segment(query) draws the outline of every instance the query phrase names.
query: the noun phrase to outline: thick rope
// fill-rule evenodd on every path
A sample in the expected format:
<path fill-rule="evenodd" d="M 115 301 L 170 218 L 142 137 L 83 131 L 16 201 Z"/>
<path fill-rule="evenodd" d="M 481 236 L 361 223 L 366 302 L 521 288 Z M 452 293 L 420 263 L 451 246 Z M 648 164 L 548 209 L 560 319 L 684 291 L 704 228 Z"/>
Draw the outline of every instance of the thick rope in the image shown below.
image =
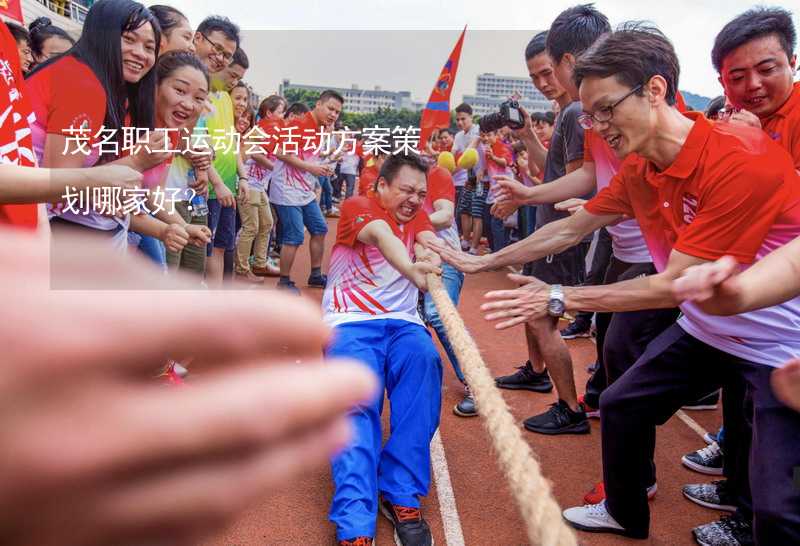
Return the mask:
<path fill-rule="evenodd" d="M 529 445 L 523 438 L 520 429 L 508 408 L 463 321 L 444 288 L 438 276 L 429 273 L 427 277 L 428 287 L 452 346 L 457 356 L 484 424 L 489 433 L 502 470 L 506 477 L 525 523 L 529 540 L 534 546 L 577 546 L 576 536 L 562 518 L 561 509 L 553 497 L 551 483 L 543 477 L 538 460 Z"/>

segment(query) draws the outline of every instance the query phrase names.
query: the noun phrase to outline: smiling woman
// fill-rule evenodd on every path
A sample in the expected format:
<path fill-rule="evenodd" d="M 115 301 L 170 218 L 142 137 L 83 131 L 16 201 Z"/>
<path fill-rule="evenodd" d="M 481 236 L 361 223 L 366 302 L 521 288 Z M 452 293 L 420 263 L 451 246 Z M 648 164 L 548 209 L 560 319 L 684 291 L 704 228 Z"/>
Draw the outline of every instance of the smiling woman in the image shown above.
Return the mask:
<path fill-rule="evenodd" d="M 88 167 L 96 164 L 120 161 L 140 171 L 149 169 L 166 159 L 164 154 L 144 153 L 122 158 L 123 125 L 152 129 L 154 125 L 155 75 L 153 68 L 159 49 L 160 29 L 156 19 L 142 4 L 129 0 L 100 0 L 89 10 L 79 42 L 67 54 L 47 61 L 35 69 L 27 81 L 28 94 L 37 118 L 32 130 L 35 150 L 40 166 L 61 168 L 70 167 Z M 92 229 L 94 234 L 108 235 L 114 245 L 123 250 L 126 232 L 131 220 L 127 215 L 117 216 L 90 211 L 84 213 L 64 212 L 55 207 L 51 212 L 53 227 L 79 225 Z M 76 145 L 68 140 L 70 131 L 80 130 L 88 139 L 83 148 L 93 153 L 76 153 Z M 105 128 L 110 136 L 104 140 L 104 152 L 101 156 L 96 147 L 90 147 L 101 128 Z"/>

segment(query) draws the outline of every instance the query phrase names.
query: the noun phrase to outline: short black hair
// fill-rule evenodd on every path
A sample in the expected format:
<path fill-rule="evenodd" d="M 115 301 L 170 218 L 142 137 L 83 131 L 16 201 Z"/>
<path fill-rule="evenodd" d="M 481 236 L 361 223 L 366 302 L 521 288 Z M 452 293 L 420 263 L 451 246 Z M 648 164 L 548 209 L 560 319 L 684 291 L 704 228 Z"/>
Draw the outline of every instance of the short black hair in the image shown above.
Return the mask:
<path fill-rule="evenodd" d="M 720 72 L 723 61 L 732 51 L 752 40 L 774 34 L 778 39 L 788 58 L 791 59 L 796 45 L 796 31 L 792 19 L 791 13 L 785 9 L 773 7 L 755 7 L 741 14 L 725 25 L 716 37 L 712 51 L 712 62 L 715 69 Z"/>
<path fill-rule="evenodd" d="M 709 119 L 717 119 L 720 111 L 724 108 L 726 100 L 725 95 L 720 95 L 711 100 L 706 107 L 705 116 Z"/>
<path fill-rule="evenodd" d="M 393 182 L 401 168 L 406 166 L 423 173 L 427 174 L 428 167 L 419 154 L 413 152 L 390 155 L 381 167 L 379 177 L 383 178 L 390 184 Z"/>
<path fill-rule="evenodd" d="M 672 44 L 661 31 L 655 27 L 639 22 L 628 22 L 622 24 L 614 31 L 601 37 L 579 58 L 574 71 L 574 78 L 578 88 L 585 77 L 605 78 L 614 76 L 620 84 L 633 88 L 645 84 L 655 75 L 659 75 L 665 79 L 667 86 L 665 101 L 670 105 L 674 105 L 676 101 L 680 69 L 678 59 Z M 645 92 L 641 89 L 636 93 L 641 96 Z"/>
<path fill-rule="evenodd" d="M 469 104 L 465 103 L 461 103 L 455 108 L 455 112 L 458 113 L 465 113 L 469 115 L 473 115 L 473 110 L 472 108 Z"/>
<path fill-rule="evenodd" d="M 246 70 L 250 68 L 249 58 L 241 47 L 236 49 L 230 64 L 231 66 L 236 65 L 240 66 Z"/>
<path fill-rule="evenodd" d="M 235 42 L 238 50 L 241 42 L 240 35 L 240 28 L 227 17 L 217 16 L 209 16 L 201 22 L 197 29 L 197 32 L 206 35 L 217 31 L 222 33 L 229 39 Z"/>
<path fill-rule="evenodd" d="M 531 116 L 533 122 L 541 121 L 553 126 L 555 122 L 555 115 L 553 111 L 548 111 L 544 112 L 538 111 L 540 112 L 534 112 Z"/>
<path fill-rule="evenodd" d="M 596 9 L 593 4 L 581 4 L 564 10 L 552 23 L 547 36 L 546 47 L 554 63 L 558 64 L 567 52 L 577 57 L 585 51 L 602 35 L 611 31 L 611 27 L 607 17 Z"/>
<path fill-rule="evenodd" d="M 284 117 L 287 118 L 292 115 L 297 115 L 304 114 L 310 111 L 308 106 L 302 102 L 294 102 L 287 108 Z"/>
<path fill-rule="evenodd" d="M 330 99 L 336 100 L 343 105 L 345 101 L 341 94 L 331 89 L 327 89 L 321 93 L 317 101 L 323 103 Z"/>
<path fill-rule="evenodd" d="M 20 25 L 11 21 L 4 21 L 7 27 L 13 36 L 16 42 L 26 41 L 30 45 L 31 41 L 29 33 L 27 29 Z"/>
<path fill-rule="evenodd" d="M 450 134 L 451 137 L 455 135 L 455 131 L 448 127 L 446 128 L 442 128 L 439 132 L 439 136 L 443 135 L 442 134 L 442 133 L 446 133 Z"/>
<path fill-rule="evenodd" d="M 546 51 L 546 46 L 548 31 L 544 31 L 535 35 L 530 41 L 526 47 L 525 52 L 525 60 L 527 61 Z"/>

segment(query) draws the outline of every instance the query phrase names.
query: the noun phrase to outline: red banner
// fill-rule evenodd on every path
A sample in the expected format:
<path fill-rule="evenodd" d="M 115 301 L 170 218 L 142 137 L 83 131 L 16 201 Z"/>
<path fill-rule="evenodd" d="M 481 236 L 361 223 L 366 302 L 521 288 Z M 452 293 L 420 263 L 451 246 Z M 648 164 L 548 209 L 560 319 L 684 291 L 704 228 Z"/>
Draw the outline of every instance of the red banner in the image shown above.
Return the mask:
<path fill-rule="evenodd" d="M 21 4 L 21 0 L 0 0 L 0 15 L 2 15 L 15 20 L 22 24 L 23 20 Z"/>
<path fill-rule="evenodd" d="M 434 129 L 448 127 L 450 123 L 450 96 L 454 85 L 466 29 L 466 25 L 441 72 L 435 84 L 421 117 L 420 128 L 420 149 L 424 149 Z"/>

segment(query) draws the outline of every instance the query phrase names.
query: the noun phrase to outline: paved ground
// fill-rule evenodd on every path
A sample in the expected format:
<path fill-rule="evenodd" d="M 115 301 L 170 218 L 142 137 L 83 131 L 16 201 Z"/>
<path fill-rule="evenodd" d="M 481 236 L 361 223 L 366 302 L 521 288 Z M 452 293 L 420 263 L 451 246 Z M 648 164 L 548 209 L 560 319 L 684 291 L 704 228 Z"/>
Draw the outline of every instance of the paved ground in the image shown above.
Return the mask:
<path fill-rule="evenodd" d="M 439 479 L 423 503 L 424 515 L 432 527 L 436 544 L 450 546 L 513 546 L 527 544 L 523 526 L 498 467 L 480 418 L 463 419 L 452 414 L 452 408 L 460 399 L 463 389 L 445 360 L 440 444 L 434 441 L 436 456 L 435 473 Z M 326 545 L 333 543 L 333 526 L 326 520 L 331 491 L 331 483 L 328 468 L 319 468 L 272 495 L 245 515 L 226 533 L 209 542 L 207 546 Z M 651 537 L 646 541 L 635 541 L 611 535 L 578 534 L 580 542 L 585 545 L 646 544 L 657 546 L 694 545 L 690 530 L 694 526 L 717 519 L 720 513 L 702 508 L 685 500 L 680 491 L 682 484 L 709 481 L 709 477 L 690 472 L 680 464 L 680 456 L 704 445 L 697 431 L 677 416 L 659 429 L 656 455 L 659 491 L 652 505 Z M 522 432 L 540 459 L 544 474 L 553 482 L 556 497 L 562 508 L 579 504 L 583 495 L 601 477 L 599 421 L 593 421 L 591 435 L 550 437 Z M 512 286 L 502 273 L 496 272 L 469 277 L 465 283 L 460 311 L 475 338 L 487 364 L 496 376 L 508 373 L 527 359 L 521 330 L 498 332 L 484 320 L 478 309 L 484 292 L 494 288 Z M 554 394 L 502 391 L 518 421 L 543 410 L 556 399 Z M 595 346 L 590 339 L 568 341 L 574 362 L 576 381 L 580 391 L 587 378 L 586 366 L 595 360 Z M 704 429 L 714 431 L 721 421 L 721 411 L 688 412 L 688 417 Z M 394 544 L 390 524 L 380 515 L 376 543 L 381 546 Z M 294 278 L 302 289 L 308 274 L 308 254 L 303 248 Z M 305 288 L 303 296 L 320 300 L 322 291 Z M 271 288 L 276 282 L 270 278 L 264 288 Z"/>

